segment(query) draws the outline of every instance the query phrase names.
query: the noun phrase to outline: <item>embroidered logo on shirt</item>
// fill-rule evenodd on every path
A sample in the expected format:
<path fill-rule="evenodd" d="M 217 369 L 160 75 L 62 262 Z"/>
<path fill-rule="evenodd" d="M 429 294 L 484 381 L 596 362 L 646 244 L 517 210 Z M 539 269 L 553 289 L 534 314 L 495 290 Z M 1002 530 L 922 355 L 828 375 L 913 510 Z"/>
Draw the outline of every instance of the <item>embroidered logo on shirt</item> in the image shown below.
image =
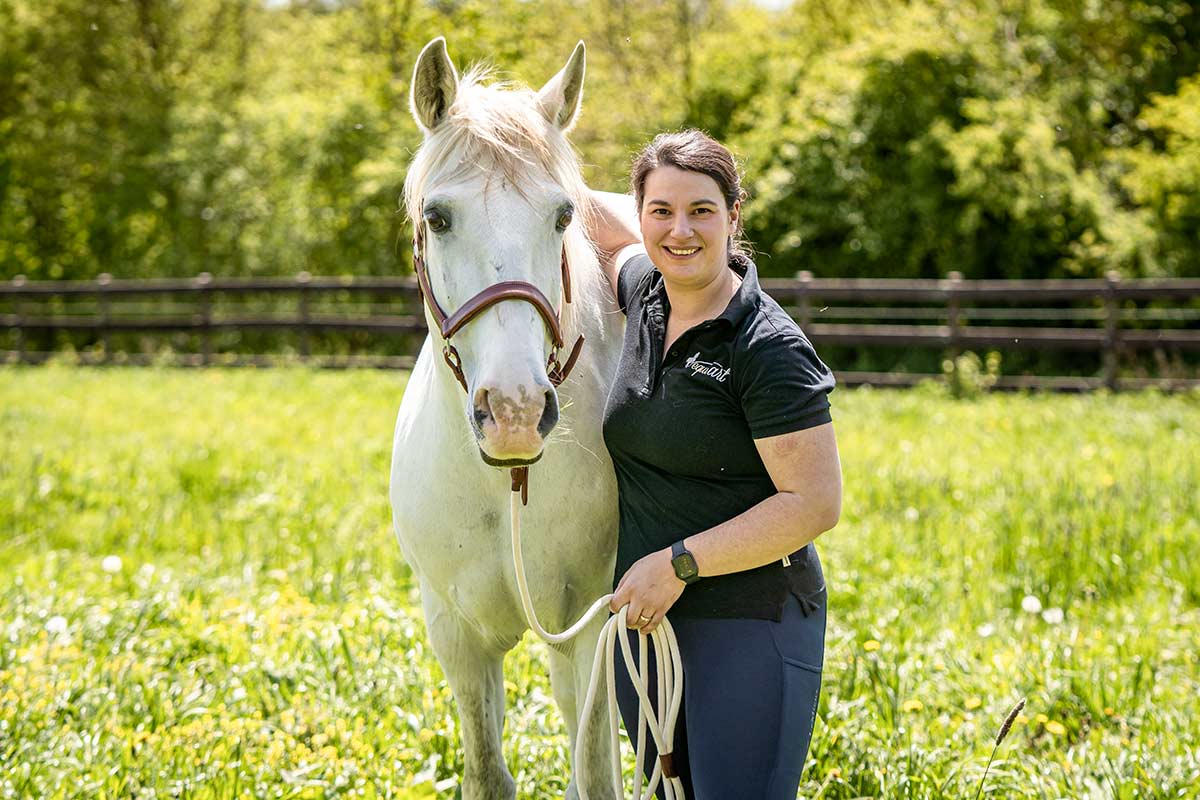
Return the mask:
<path fill-rule="evenodd" d="M 692 370 L 693 375 L 702 375 L 713 378 L 718 382 L 725 382 L 726 378 L 730 375 L 731 370 L 723 366 L 716 362 L 708 362 L 700 360 L 700 353 L 697 352 L 685 360 L 684 366 Z"/>

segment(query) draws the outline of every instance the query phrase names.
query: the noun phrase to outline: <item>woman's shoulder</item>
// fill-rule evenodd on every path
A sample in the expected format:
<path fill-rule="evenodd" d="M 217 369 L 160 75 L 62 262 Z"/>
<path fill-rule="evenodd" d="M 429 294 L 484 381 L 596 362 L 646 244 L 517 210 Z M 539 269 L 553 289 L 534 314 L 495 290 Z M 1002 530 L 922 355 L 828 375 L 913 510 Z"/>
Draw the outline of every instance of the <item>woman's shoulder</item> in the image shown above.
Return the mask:
<path fill-rule="evenodd" d="M 798 347 L 812 350 L 812 344 L 800 326 L 773 297 L 760 291 L 757 306 L 754 313 L 747 315 L 740 340 L 741 349 L 753 358 L 765 353 L 769 354 L 778 350 Z"/>
<path fill-rule="evenodd" d="M 738 337 L 738 346 L 735 360 L 742 379 L 740 384 L 742 392 L 775 394 L 775 390 L 826 392 L 832 389 L 835 383 L 832 371 L 819 357 L 812 343 L 801 328 L 773 298 L 762 292 L 756 311 L 747 316 Z"/>

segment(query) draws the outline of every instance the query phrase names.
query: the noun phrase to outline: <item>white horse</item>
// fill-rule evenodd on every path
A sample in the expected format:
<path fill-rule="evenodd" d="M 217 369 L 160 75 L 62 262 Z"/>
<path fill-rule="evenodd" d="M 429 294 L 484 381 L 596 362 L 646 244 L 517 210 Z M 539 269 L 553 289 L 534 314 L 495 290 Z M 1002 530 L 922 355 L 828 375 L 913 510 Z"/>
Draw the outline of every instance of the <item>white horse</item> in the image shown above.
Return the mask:
<path fill-rule="evenodd" d="M 405 558 L 418 576 L 429 637 L 456 698 L 464 746 L 463 797 L 490 800 L 513 797 L 516 789 L 503 757 L 501 738 L 504 716 L 503 655 L 520 641 L 527 627 L 518 595 L 508 537 L 509 471 L 500 467 L 530 464 L 530 499 L 524 515 L 526 566 L 536 612 L 547 629 L 562 630 L 611 587 L 617 525 L 615 481 L 601 436 L 601 415 L 619 351 L 621 320 L 582 224 L 586 192 L 574 151 L 565 138 L 579 111 L 585 66 L 582 41 L 563 69 L 538 92 L 485 85 L 480 70 L 460 78 L 440 37 L 423 48 L 414 71 L 410 106 L 425 136 L 406 177 L 405 199 L 427 270 L 426 315 L 430 328 L 400 406 L 394 442 L 390 493 L 394 525 Z M 597 620 L 569 645 L 550 648 L 550 679 L 574 748 L 600 624 Z M 445 360 L 461 363 L 461 380 L 443 358 L 445 319 L 494 284 L 517 289 L 458 328 Z M 594 735 L 583 758 L 587 793 L 594 798 L 611 798 L 608 736 Z M 564 356 L 580 334 L 587 338 L 577 364 L 557 392 L 546 369 L 555 347 L 549 319 L 560 308 Z M 588 725 L 607 719 L 607 703 L 599 702 Z M 565 298 L 563 260 L 569 265 L 572 297 Z M 577 774 L 566 795 L 577 798 Z M 542 308 L 530 296 L 541 292 Z"/>

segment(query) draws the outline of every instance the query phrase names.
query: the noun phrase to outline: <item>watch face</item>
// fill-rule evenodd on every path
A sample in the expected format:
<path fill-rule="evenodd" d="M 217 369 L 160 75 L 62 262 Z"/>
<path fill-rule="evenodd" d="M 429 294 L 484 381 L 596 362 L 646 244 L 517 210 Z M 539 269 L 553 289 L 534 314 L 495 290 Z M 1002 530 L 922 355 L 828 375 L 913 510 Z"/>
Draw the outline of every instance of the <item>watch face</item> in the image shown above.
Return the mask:
<path fill-rule="evenodd" d="M 676 575 L 682 580 L 686 580 L 698 576 L 698 568 L 695 560 L 693 556 L 690 552 L 684 552 L 672 560 Z"/>

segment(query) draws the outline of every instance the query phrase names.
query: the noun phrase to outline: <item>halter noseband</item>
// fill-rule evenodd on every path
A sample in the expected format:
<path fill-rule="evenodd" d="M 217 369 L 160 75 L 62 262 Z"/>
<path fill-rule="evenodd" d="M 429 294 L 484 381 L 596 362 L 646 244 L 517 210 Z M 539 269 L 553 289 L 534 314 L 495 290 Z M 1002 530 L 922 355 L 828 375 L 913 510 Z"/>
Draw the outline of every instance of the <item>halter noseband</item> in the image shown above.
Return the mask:
<path fill-rule="evenodd" d="M 454 313 L 448 315 L 441 307 L 433 293 L 424 259 L 424 219 L 414 224 L 413 261 L 420 294 L 438 324 L 440 333 L 444 341 L 443 357 L 465 392 L 468 389 L 459 354 L 450 341 L 452 336 L 486 309 L 504 300 L 519 300 L 530 303 L 539 313 L 550 332 L 553 345 L 546 367 L 549 380 L 555 388 L 566 379 L 578 359 L 584 338 L 580 335 L 572 348 L 564 365 L 559 362 L 559 351 L 564 343 L 559 313 L 554 310 L 545 295 L 533 284 L 522 281 L 502 281 L 487 287 L 469 299 Z M 561 268 L 564 302 L 571 303 L 570 271 L 564 242 L 561 259 Z"/>

